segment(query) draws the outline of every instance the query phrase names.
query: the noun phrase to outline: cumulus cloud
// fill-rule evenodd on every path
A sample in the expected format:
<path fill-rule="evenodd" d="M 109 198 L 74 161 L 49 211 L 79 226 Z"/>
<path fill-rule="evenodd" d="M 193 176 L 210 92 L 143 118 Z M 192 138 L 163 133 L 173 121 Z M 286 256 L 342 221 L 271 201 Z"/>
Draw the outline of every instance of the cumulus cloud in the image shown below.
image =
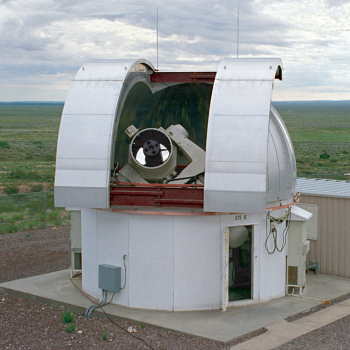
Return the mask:
<path fill-rule="evenodd" d="M 216 70 L 219 60 L 226 56 L 236 57 L 237 48 L 237 12 L 238 0 L 174 0 L 170 2 L 151 0 L 146 3 L 140 0 L 107 0 L 102 3 L 90 0 L 0 0 L 0 45 L 1 49 L 0 64 L 0 100 L 5 100 L 4 93 L 8 84 L 15 83 L 16 87 L 23 79 L 23 88 L 18 90 L 23 94 L 30 80 L 32 89 L 38 88 L 41 84 L 57 98 L 62 98 L 79 67 L 88 60 L 102 58 L 146 58 L 156 65 L 156 28 L 157 6 L 159 7 L 159 68 L 163 70 Z M 348 23 L 350 8 L 348 1 L 318 0 L 301 0 L 296 2 L 263 0 L 248 0 L 240 3 L 240 41 L 239 52 L 241 57 L 256 57 L 275 56 L 282 58 L 285 70 L 283 86 L 276 95 L 283 99 L 289 99 L 287 92 L 309 87 L 325 93 L 327 86 L 339 86 L 346 88 L 338 69 L 342 64 L 342 76 L 348 77 L 348 60 L 350 48 L 350 27 Z M 17 94 L 15 100 L 25 99 Z M 38 89 L 35 98 L 42 93 Z M 59 90 L 56 84 L 59 80 Z M 28 97 L 30 93 L 22 95 Z"/>

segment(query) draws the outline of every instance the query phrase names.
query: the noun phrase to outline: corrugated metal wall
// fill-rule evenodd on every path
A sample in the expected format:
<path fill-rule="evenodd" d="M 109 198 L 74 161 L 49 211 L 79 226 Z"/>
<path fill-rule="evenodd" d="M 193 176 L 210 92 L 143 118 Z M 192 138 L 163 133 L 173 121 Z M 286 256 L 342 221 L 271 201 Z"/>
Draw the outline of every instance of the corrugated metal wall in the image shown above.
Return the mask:
<path fill-rule="evenodd" d="M 310 260 L 319 262 L 319 273 L 344 277 L 350 277 L 350 199 L 337 198 L 305 195 L 301 195 L 300 203 L 318 204 L 318 239 L 315 241 L 310 241 L 310 251 L 307 256 L 307 265 Z"/>

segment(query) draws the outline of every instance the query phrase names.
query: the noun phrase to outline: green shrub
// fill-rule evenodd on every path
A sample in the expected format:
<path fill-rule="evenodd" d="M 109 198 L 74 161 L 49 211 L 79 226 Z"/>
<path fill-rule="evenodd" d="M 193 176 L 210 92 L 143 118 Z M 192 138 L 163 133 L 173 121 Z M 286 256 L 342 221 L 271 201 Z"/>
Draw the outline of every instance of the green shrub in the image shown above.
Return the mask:
<path fill-rule="evenodd" d="M 75 318 L 75 314 L 70 311 L 71 310 L 66 310 L 61 313 L 61 318 L 62 322 L 67 324 L 73 322 L 74 318 Z"/>
<path fill-rule="evenodd" d="M 9 195 L 13 194 L 17 194 L 19 191 L 18 187 L 16 186 L 5 186 L 4 191 L 5 193 Z"/>
<path fill-rule="evenodd" d="M 44 158 L 45 161 L 55 161 L 56 159 L 55 155 L 45 155 Z"/>
<path fill-rule="evenodd" d="M 37 171 L 26 171 L 19 168 L 15 168 L 9 172 L 8 177 L 12 179 L 31 180 L 39 181 L 42 179 L 40 175 Z"/>
<path fill-rule="evenodd" d="M 102 340 L 107 340 L 108 336 L 108 332 L 105 328 L 102 333 Z"/>
<path fill-rule="evenodd" d="M 7 149 L 11 148 L 10 147 L 10 146 L 7 141 L 0 141 L 0 148 Z"/>
<path fill-rule="evenodd" d="M 1 233 L 10 233 L 18 231 L 19 228 L 16 225 L 12 224 L 2 224 L 1 227 Z"/>
<path fill-rule="evenodd" d="M 35 185 L 32 185 L 30 191 L 33 192 L 42 192 L 43 190 L 43 185 L 39 184 Z"/>
<path fill-rule="evenodd" d="M 62 225 L 62 221 L 59 219 L 57 220 L 53 223 L 57 226 L 61 226 Z"/>
<path fill-rule="evenodd" d="M 50 214 L 49 212 L 48 218 L 49 216 L 49 220 L 54 221 L 52 220 L 57 220 L 58 214 L 55 212 L 51 212 Z"/>
<path fill-rule="evenodd" d="M 67 325 L 66 330 L 68 333 L 73 333 L 75 329 L 75 324 L 73 323 L 71 323 Z"/>
<path fill-rule="evenodd" d="M 25 172 L 21 169 L 17 168 L 14 169 L 9 172 L 9 173 L 8 177 L 14 179 L 21 179 L 23 176 Z"/>
<path fill-rule="evenodd" d="M 326 159 L 330 158 L 330 155 L 326 153 L 324 153 L 320 155 L 320 159 Z"/>
<path fill-rule="evenodd" d="M 20 221 L 24 219 L 24 214 L 22 213 L 20 214 L 14 214 L 12 217 L 12 219 L 16 221 Z"/>

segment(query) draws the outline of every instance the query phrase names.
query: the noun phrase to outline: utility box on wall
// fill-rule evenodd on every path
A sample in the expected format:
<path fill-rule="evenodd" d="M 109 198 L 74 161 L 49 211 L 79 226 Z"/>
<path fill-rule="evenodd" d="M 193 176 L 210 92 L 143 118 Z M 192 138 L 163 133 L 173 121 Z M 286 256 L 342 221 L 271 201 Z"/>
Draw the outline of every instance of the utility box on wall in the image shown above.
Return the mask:
<path fill-rule="evenodd" d="M 106 264 L 102 264 L 98 266 L 99 268 L 99 288 L 102 289 L 113 292 L 117 292 L 120 291 L 121 287 L 121 268 L 116 266 Z"/>
<path fill-rule="evenodd" d="M 310 248 L 310 242 L 307 238 L 307 222 L 312 216 L 312 214 L 298 207 L 293 207 L 292 209 L 291 220 L 288 233 L 288 248 L 289 246 L 287 261 L 287 294 L 294 293 L 296 288 L 300 295 L 302 294 L 306 283 L 306 255 Z"/>

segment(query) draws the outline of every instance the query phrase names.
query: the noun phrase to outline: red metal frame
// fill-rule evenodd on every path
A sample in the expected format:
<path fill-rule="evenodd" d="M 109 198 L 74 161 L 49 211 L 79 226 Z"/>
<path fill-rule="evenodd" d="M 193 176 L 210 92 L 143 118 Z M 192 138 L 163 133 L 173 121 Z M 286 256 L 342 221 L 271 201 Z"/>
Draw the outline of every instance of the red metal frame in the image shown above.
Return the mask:
<path fill-rule="evenodd" d="M 214 83 L 216 72 L 155 72 L 150 75 L 150 82 L 155 83 L 199 83 Z"/>
<path fill-rule="evenodd" d="M 216 72 L 159 72 L 157 71 L 150 75 L 150 82 L 155 83 L 214 83 L 215 78 L 216 76 Z M 282 80 L 282 70 L 280 66 L 276 71 L 275 78 L 276 79 Z"/>
<path fill-rule="evenodd" d="M 196 208 L 203 209 L 204 193 L 204 186 L 196 184 L 157 184 L 131 183 L 119 182 L 112 185 L 110 189 L 110 206 L 116 206 L 151 207 Z"/>

